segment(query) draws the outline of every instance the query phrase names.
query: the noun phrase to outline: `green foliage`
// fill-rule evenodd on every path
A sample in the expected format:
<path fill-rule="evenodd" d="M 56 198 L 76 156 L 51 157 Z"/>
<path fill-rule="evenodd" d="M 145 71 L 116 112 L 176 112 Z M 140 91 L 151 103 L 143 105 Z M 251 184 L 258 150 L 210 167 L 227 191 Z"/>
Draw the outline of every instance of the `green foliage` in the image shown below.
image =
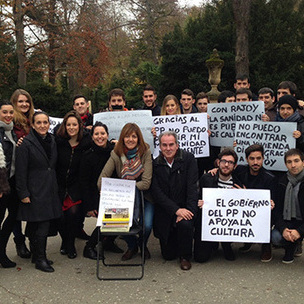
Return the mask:
<path fill-rule="evenodd" d="M 304 75 L 303 71 L 304 53 L 303 47 L 304 43 L 304 1 L 290 0 L 275 0 L 270 1 L 262 0 L 254 0 L 252 6 L 250 28 L 250 67 L 252 82 L 256 91 L 263 86 L 268 86 L 275 90 L 280 82 L 284 80 L 289 80 L 296 83 L 299 89 L 301 97 L 304 93 Z"/>
<path fill-rule="evenodd" d="M 63 117 L 68 111 L 72 109 L 72 103 L 69 95 L 67 91 L 64 91 L 60 93 L 56 92 L 56 88 L 49 84 L 40 80 L 38 81 L 29 82 L 24 89 L 30 93 L 33 99 L 34 103 L 36 109 L 40 109 L 46 112 L 51 116 L 59 117 Z"/>
<path fill-rule="evenodd" d="M 185 26 L 176 25 L 174 30 L 164 37 L 161 49 L 162 60 L 161 71 L 163 77 L 161 87 L 161 95 L 172 93 L 179 97 L 181 90 L 187 87 L 191 89 L 196 93 L 200 91 L 209 91 L 210 87 L 208 83 L 208 72 L 204 61 L 209 58 L 213 48 L 217 48 L 220 56 L 224 61 L 224 66 L 222 70 L 222 80 L 219 86 L 219 90 L 232 89 L 235 77 L 235 33 L 233 13 L 231 1 L 214 0 L 203 8 L 199 14 L 194 17 L 189 17 Z M 304 1 L 292 0 L 252 0 L 249 34 L 249 52 L 251 87 L 255 93 L 262 87 L 267 86 L 276 89 L 279 83 L 284 80 L 290 80 L 297 84 L 301 98 L 304 94 L 304 52 L 303 48 L 304 42 Z"/>
<path fill-rule="evenodd" d="M 233 48 L 235 39 L 231 3 L 226 1 L 214 1 L 213 3 L 206 5 L 203 11 L 196 17 L 189 17 L 184 28 L 177 24 L 173 31 L 164 37 L 161 49 L 162 61 L 161 70 L 163 77 L 161 88 L 161 95 L 174 94 L 179 98 L 181 91 L 186 88 L 190 88 L 196 93 L 203 91 L 207 92 L 211 89 L 208 83 L 208 70 L 204 62 L 210 57 L 214 48 L 218 49 L 221 59 L 225 60 L 225 65 L 222 71 L 222 79 L 227 79 L 221 84 L 227 86 L 232 86 L 234 78 L 233 72 L 231 68 L 235 63 L 230 60 L 235 57 Z"/>

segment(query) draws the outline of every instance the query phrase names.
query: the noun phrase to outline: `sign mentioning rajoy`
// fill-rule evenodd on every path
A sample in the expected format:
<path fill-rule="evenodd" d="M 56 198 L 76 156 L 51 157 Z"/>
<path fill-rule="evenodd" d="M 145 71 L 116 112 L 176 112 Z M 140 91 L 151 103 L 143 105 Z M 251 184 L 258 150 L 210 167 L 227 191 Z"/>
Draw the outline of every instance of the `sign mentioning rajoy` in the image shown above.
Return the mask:
<path fill-rule="evenodd" d="M 106 112 L 98 113 L 94 114 L 93 118 L 94 122 L 99 121 L 107 125 L 109 132 L 109 138 L 119 139 L 120 134 L 123 127 L 126 123 L 136 123 L 140 128 L 144 138 L 145 142 L 149 144 L 152 153 L 153 153 L 154 143 L 153 136 L 151 132 L 153 124 L 152 114 L 150 110 L 140 110 L 136 111 L 124 111 Z"/>
<path fill-rule="evenodd" d="M 261 101 L 249 101 L 251 102 L 228 103 L 208 104 L 208 109 L 207 111 L 210 117 L 209 122 L 209 129 L 211 132 L 210 141 L 211 145 L 216 146 L 232 146 L 234 138 L 235 123 L 238 121 L 261 121 L 262 117 L 262 114 L 264 114 L 264 103 Z"/>
<path fill-rule="evenodd" d="M 265 243 L 270 243 L 270 215 L 271 211 L 270 190 L 225 189 L 203 188 L 203 198 L 204 202 L 202 216 L 202 241 L 242 242 Z"/>
<path fill-rule="evenodd" d="M 157 136 L 155 140 L 154 152 L 153 156 L 156 157 L 159 155 L 159 148 L 158 135 L 166 131 L 173 131 L 177 133 L 179 137 L 179 147 L 188 151 L 192 153 L 197 157 L 205 157 L 209 156 L 209 139 L 207 131 L 208 127 L 207 118 L 207 113 L 197 113 L 195 114 L 167 115 L 161 116 L 157 116 L 153 117 L 154 125 L 156 130 Z"/>
<path fill-rule="evenodd" d="M 245 149 L 252 144 L 261 144 L 264 148 L 264 162 L 263 166 L 267 169 L 281 171 L 286 171 L 286 167 L 284 163 L 284 153 L 290 149 L 295 147 L 295 138 L 293 137 L 293 133 L 296 129 L 297 125 L 295 122 L 239 122 L 236 124 L 235 135 L 235 140 L 237 145 L 234 149 L 239 158 L 238 163 L 241 164 L 246 164 L 245 153 Z"/>

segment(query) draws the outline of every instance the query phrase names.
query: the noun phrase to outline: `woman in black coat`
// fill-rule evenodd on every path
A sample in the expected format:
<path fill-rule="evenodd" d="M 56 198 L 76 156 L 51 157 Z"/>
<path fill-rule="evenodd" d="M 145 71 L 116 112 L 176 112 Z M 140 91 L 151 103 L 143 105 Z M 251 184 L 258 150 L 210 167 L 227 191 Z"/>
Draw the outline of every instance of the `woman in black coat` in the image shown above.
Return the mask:
<path fill-rule="evenodd" d="M 2 143 L 3 153 L 4 151 L 3 159 L 5 167 L 5 174 L 10 186 L 10 192 L 5 194 L 0 200 L 0 223 L 1 227 L 0 232 L 0 264 L 5 268 L 11 268 L 17 265 L 9 259 L 6 254 L 6 248 L 10 235 L 13 230 L 16 220 L 18 205 L 19 202 L 15 187 L 15 152 L 17 137 L 13 130 L 14 124 L 13 125 L 14 110 L 13 105 L 8 101 L 0 101 L 0 143 Z M 6 210 L 8 211 L 8 215 L 5 217 Z"/>
<path fill-rule="evenodd" d="M 50 265 L 52 262 L 46 259 L 46 246 L 51 220 L 60 218 L 62 214 L 61 206 L 58 195 L 58 189 L 55 169 L 57 158 L 57 152 L 55 140 L 48 132 L 50 124 L 48 115 L 44 112 L 36 112 L 33 117 L 32 128 L 28 136 L 24 138 L 22 144 L 16 150 L 16 188 L 21 202 L 18 212 L 18 220 L 27 221 L 26 233 L 29 237 L 32 250 L 32 261 L 35 262 L 37 269 L 47 272 L 53 272 L 54 268 Z"/>
<path fill-rule="evenodd" d="M 80 185 L 80 163 L 84 152 L 91 147 L 91 135 L 83 131 L 83 125 L 80 115 L 75 111 L 70 111 L 65 116 L 61 125 L 56 134 L 57 149 L 58 153 L 57 170 L 57 175 L 59 190 L 59 196 L 61 201 L 64 214 L 62 221 L 62 225 L 60 232 L 62 239 L 62 244 L 60 250 L 61 254 L 67 254 L 70 259 L 76 258 L 77 255 L 75 247 L 75 242 L 76 232 L 81 224 L 82 220 L 82 212 L 81 208 L 82 198 L 82 193 Z"/>
<path fill-rule="evenodd" d="M 83 203 L 83 209 L 87 216 L 94 217 L 98 217 L 98 212 L 100 195 L 100 191 L 98 190 L 97 183 L 99 176 L 103 168 L 110 157 L 110 153 L 116 145 L 108 141 L 108 129 L 106 125 L 100 122 L 96 122 L 91 131 L 93 143 L 91 148 L 84 153 L 80 169 L 81 184 Z M 97 253 L 95 248 L 97 244 L 98 227 L 93 232 L 84 249 L 83 256 L 92 259 L 97 259 Z M 107 250 L 118 253 L 124 252 L 114 243 L 115 237 L 109 237 L 104 240 L 104 248 Z"/>

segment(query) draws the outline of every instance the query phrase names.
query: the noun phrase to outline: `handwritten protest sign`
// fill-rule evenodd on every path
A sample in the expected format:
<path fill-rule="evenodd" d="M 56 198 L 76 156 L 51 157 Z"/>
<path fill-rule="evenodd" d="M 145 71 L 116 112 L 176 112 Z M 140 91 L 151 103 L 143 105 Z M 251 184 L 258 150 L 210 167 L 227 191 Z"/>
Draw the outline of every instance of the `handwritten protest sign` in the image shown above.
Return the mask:
<path fill-rule="evenodd" d="M 241 164 L 247 164 L 245 157 L 245 149 L 252 144 L 261 144 L 264 148 L 264 167 L 269 170 L 286 171 L 286 167 L 284 163 L 284 155 L 287 150 L 295 147 L 295 138 L 292 136 L 298 125 L 294 122 L 236 122 L 235 139 L 237 145 L 234 149 L 239 158 L 238 163 Z"/>
<path fill-rule="evenodd" d="M 207 131 L 208 130 L 207 117 L 207 113 L 199 113 L 195 114 L 169 115 L 161 116 L 157 116 L 153 117 L 153 120 L 157 135 L 157 137 L 155 140 L 154 152 L 153 156 L 156 157 L 159 155 L 159 146 L 158 135 L 166 131 L 173 131 L 177 133 L 179 137 L 179 147 L 188 151 L 192 153 L 197 157 L 205 157 L 209 156 L 209 139 Z"/>
<path fill-rule="evenodd" d="M 117 179 L 111 178 L 102 178 L 101 193 L 100 197 L 98 217 L 96 226 L 102 226 L 102 222 L 104 215 L 105 209 L 110 209 L 127 208 L 129 211 L 129 226 L 132 226 L 135 194 L 136 181 L 132 180 Z"/>
<path fill-rule="evenodd" d="M 152 113 L 150 110 L 139 110 L 135 111 L 121 111 L 107 112 L 97 113 L 93 115 L 93 122 L 99 121 L 107 125 L 109 132 L 109 138 L 119 139 L 120 134 L 123 127 L 126 123 L 136 123 L 140 128 L 144 138 L 145 142 L 149 144 L 152 154 L 154 147 L 154 141 L 153 136 L 151 132 L 153 126 L 153 122 Z"/>
<path fill-rule="evenodd" d="M 251 102 L 230 103 L 208 104 L 208 108 L 207 111 L 210 117 L 209 122 L 209 129 L 211 132 L 210 141 L 211 145 L 216 146 L 233 146 L 235 125 L 237 121 L 261 121 L 262 117 L 262 114 L 264 114 L 264 103 L 261 101 L 249 101 Z"/>
<path fill-rule="evenodd" d="M 61 118 L 49 117 L 50 121 L 50 126 L 49 131 L 50 133 L 54 133 L 54 130 L 56 126 L 62 123 L 63 119 L 64 118 Z"/>
<path fill-rule="evenodd" d="M 221 189 L 207 188 L 203 188 L 203 198 L 204 202 L 202 216 L 202 240 L 207 241 L 240 242 L 266 243 L 270 243 L 270 215 L 271 211 L 270 190 L 225 189 Z"/>

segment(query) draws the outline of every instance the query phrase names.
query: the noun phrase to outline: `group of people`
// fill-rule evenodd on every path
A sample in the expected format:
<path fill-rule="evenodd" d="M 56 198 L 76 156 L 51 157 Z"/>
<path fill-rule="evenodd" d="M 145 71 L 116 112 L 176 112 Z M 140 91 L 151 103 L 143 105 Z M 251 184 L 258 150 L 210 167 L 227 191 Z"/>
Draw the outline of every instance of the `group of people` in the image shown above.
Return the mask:
<path fill-rule="evenodd" d="M 149 145 L 145 142 L 139 126 L 131 122 L 124 125 L 118 139 L 109 139 L 108 126 L 100 122 L 93 123 L 93 118 L 89 111 L 89 101 L 82 95 L 77 95 L 73 100 L 73 109 L 65 115 L 61 124 L 54 129 L 54 134 L 49 133 L 50 122 L 48 114 L 40 110 L 34 111 L 33 101 L 29 93 L 21 89 L 14 91 L 10 101 L 2 100 L 0 104 L 0 177 L 0 264 L 5 268 L 16 267 L 6 254 L 6 246 L 13 231 L 18 255 L 23 258 L 30 258 L 37 269 L 47 272 L 54 272 L 53 262 L 46 257 L 47 237 L 60 234 L 62 240 L 60 253 L 71 259 L 76 258 L 75 238 L 81 235 L 87 240 L 83 253 L 84 257 L 96 260 L 98 226 L 89 237 L 83 231 L 85 216 L 97 217 L 102 177 L 112 177 L 136 181 L 135 206 L 144 203 L 144 213 L 134 218 L 134 225 L 144 218 L 145 232 L 141 237 L 145 247 L 144 255 L 147 260 L 151 257 L 147 244 L 152 230 L 160 242 L 161 254 L 165 260 L 179 259 L 181 269 L 190 270 L 192 254 L 196 262 L 207 262 L 219 244 L 201 240 L 201 232 L 203 205 L 202 188 L 228 188 L 267 189 L 271 191 L 272 227 L 268 227 L 274 244 L 285 247 L 284 263 L 293 263 L 293 256 L 301 256 L 304 231 L 304 204 L 302 192 L 304 187 L 303 117 L 300 113 L 303 103 L 295 98 L 294 83 L 286 81 L 279 85 L 276 103 L 273 90 L 266 88 L 260 89 L 258 99 L 264 101 L 265 107 L 264 121 L 296 121 L 298 126 L 293 135 L 296 139 L 298 149 L 292 149 L 285 154 L 286 173 L 277 176 L 263 167 L 264 151 L 262 145 L 253 145 L 246 148 L 247 166 L 237 165 L 238 157 L 232 148 L 210 147 L 210 157 L 196 160 L 193 154 L 179 148 L 178 135 L 170 130 L 159 135 L 160 153 L 153 161 Z M 174 95 L 166 95 L 161 107 L 156 102 L 157 96 L 153 86 L 147 85 L 143 92 L 143 109 L 151 110 L 153 116 L 206 112 L 209 101 L 208 96 L 202 92 L 197 95 L 196 100 L 192 91 L 188 89 L 182 90 L 180 102 Z M 236 93 L 225 91 L 219 96 L 218 102 L 239 102 L 252 100 L 253 95 L 249 89 L 250 85 L 247 75 L 236 78 Z M 127 111 L 124 92 L 120 89 L 113 89 L 109 94 L 108 111 Z M 135 236 L 124 237 L 128 248 L 121 257 L 124 261 L 133 258 L 139 251 L 139 241 Z M 115 244 L 115 237 L 107 237 L 102 240 L 105 249 L 118 253 L 124 252 Z M 266 262 L 272 260 L 271 243 L 262 245 L 261 261 Z M 230 243 L 222 242 L 222 247 L 226 260 L 235 260 L 235 254 Z M 250 250 L 252 244 L 245 243 L 239 250 L 245 252 Z M 21 227 L 21 221 L 27 222 L 24 236 Z M 25 244 L 25 235 L 29 239 L 30 251 Z M 145 202 L 141 202 L 141 191 Z M 214 166 L 218 167 L 207 173 Z"/>

